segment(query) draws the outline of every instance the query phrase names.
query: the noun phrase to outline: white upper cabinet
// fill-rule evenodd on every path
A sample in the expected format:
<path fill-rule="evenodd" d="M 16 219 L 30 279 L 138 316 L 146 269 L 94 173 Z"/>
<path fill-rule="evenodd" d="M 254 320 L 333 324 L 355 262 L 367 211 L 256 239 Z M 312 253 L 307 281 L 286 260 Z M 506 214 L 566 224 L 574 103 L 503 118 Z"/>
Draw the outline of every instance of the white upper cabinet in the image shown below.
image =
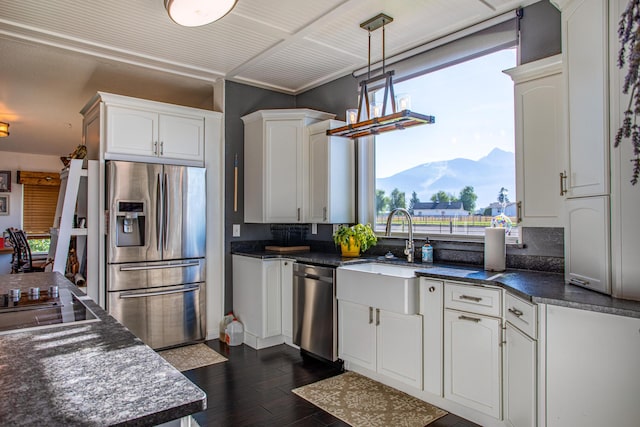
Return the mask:
<path fill-rule="evenodd" d="M 94 110 L 100 109 L 99 117 L 103 123 L 100 137 L 103 156 L 105 160 L 120 160 L 176 164 L 192 166 L 204 166 L 204 153 L 206 142 L 213 143 L 214 139 L 219 137 L 212 128 L 213 121 L 222 122 L 222 114 L 216 112 L 99 92 L 85 107 L 82 112 L 86 119 L 95 117 Z"/>
<path fill-rule="evenodd" d="M 576 0 L 562 3 L 562 39 L 565 70 L 567 118 L 568 164 L 567 197 L 575 197 L 605 195 L 609 193 L 609 63 L 609 49 L 608 0 Z"/>
<path fill-rule="evenodd" d="M 568 169 L 565 158 L 566 146 L 565 142 L 562 65 L 562 55 L 557 55 L 504 71 L 514 80 L 516 172 L 516 193 L 519 198 L 519 210 L 521 225 L 529 227 L 564 227 L 564 202 L 566 190 L 566 174 Z"/>
<path fill-rule="evenodd" d="M 354 141 L 351 139 L 326 135 L 326 130 L 344 125 L 344 121 L 328 120 L 309 126 L 309 192 L 307 216 L 307 221 L 311 223 L 353 223 L 355 219 Z"/>
<path fill-rule="evenodd" d="M 261 110 L 242 117 L 244 124 L 244 221 L 250 223 L 298 223 L 307 222 L 307 203 L 309 182 L 308 126 L 319 121 L 331 119 L 335 115 L 307 109 L 283 109 L 281 110 Z"/>

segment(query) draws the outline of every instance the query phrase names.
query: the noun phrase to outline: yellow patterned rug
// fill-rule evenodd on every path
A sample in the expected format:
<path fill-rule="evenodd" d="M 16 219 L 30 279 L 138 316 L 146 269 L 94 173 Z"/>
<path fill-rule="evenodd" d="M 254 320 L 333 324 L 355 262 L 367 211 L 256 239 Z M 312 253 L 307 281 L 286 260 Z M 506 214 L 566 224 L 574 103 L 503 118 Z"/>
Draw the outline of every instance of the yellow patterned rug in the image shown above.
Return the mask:
<path fill-rule="evenodd" d="M 354 427 L 384 427 L 391 426 L 414 427 L 423 427 L 448 413 L 445 411 L 400 391 L 353 372 L 346 373 L 292 390 L 296 394 L 318 407 Z"/>
<path fill-rule="evenodd" d="M 160 355 L 177 369 L 182 372 L 217 363 L 228 361 L 225 357 L 216 352 L 205 344 L 202 343 L 160 351 L 157 353 Z"/>

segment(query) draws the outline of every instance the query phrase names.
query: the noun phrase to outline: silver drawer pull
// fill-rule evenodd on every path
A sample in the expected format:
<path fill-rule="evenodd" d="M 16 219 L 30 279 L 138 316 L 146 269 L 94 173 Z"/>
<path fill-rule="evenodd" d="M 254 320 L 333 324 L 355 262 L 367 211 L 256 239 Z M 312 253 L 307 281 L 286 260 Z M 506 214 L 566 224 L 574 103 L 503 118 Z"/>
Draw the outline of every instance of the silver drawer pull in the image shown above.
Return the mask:
<path fill-rule="evenodd" d="M 161 265 L 145 266 L 125 267 L 121 267 L 119 271 L 128 271 L 147 270 L 162 269 L 173 268 L 188 267 L 199 266 L 199 262 L 192 262 L 190 263 L 173 264 L 167 265 Z"/>
<path fill-rule="evenodd" d="M 372 324 L 373 322 L 373 307 L 369 307 L 369 324 Z"/>
<path fill-rule="evenodd" d="M 476 302 L 480 302 L 482 299 L 483 298 L 471 296 L 465 295 L 464 294 L 459 296 L 460 299 L 468 300 Z"/>
<path fill-rule="evenodd" d="M 515 308 L 509 308 L 508 311 L 518 317 L 522 316 L 524 313 L 521 311 Z"/>
<path fill-rule="evenodd" d="M 583 280 L 575 278 L 571 278 L 570 281 L 570 283 L 586 286 L 590 284 L 590 282 L 586 280 Z"/>
<path fill-rule="evenodd" d="M 476 318 L 463 315 L 461 315 L 457 318 L 460 320 L 471 321 L 477 323 L 481 321 L 481 319 L 480 318 Z"/>
<path fill-rule="evenodd" d="M 139 298 L 157 296 L 189 292 L 196 291 L 200 288 L 197 286 L 191 287 L 174 290 L 161 291 L 144 293 L 139 293 L 123 294 L 119 297 L 123 299 L 130 298 Z"/>

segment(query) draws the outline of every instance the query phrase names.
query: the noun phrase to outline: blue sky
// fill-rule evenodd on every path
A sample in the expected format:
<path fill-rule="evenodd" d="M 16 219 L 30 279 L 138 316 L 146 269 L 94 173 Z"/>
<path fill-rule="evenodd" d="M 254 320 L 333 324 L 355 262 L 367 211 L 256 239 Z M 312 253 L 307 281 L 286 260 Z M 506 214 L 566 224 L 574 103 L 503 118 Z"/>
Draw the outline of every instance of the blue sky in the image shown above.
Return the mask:
<path fill-rule="evenodd" d="M 407 93 L 411 96 L 411 110 L 422 114 L 435 116 L 436 124 L 423 125 L 401 131 L 385 133 L 376 137 L 376 173 L 379 179 L 424 163 L 457 158 L 479 159 L 497 147 L 505 151 L 514 152 L 513 82 L 508 75 L 495 71 L 511 68 L 516 65 L 516 49 L 507 49 L 473 60 L 405 82 L 394 84 L 395 95 Z"/>

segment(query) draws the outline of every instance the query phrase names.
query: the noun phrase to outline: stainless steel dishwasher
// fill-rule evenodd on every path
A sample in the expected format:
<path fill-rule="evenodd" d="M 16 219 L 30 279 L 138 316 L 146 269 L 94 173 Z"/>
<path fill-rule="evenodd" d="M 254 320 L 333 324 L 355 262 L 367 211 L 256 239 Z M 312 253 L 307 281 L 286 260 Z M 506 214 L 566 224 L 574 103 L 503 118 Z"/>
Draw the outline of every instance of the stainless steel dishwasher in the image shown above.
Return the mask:
<path fill-rule="evenodd" d="M 293 343 L 297 345 L 303 350 L 333 362 L 337 360 L 337 307 L 335 285 L 335 268 L 324 267 L 295 263 L 293 267 Z"/>

